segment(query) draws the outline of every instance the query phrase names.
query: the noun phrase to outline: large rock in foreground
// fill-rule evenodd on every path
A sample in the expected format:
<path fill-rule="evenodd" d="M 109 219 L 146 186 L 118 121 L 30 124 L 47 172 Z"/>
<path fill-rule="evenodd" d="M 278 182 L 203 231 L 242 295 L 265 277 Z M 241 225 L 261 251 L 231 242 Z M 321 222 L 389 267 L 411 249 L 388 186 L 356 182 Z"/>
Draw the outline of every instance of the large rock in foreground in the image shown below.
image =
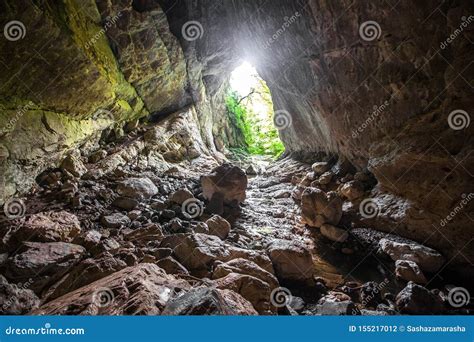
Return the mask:
<path fill-rule="evenodd" d="M 38 315 L 153 315 L 160 314 L 170 298 L 179 292 L 189 290 L 191 286 L 186 281 L 178 279 L 171 275 L 167 274 L 155 264 L 144 264 L 127 268 L 78 289 L 43 305 L 31 313 Z"/>
<path fill-rule="evenodd" d="M 6 271 L 5 273 L 6 277 L 15 282 L 22 281 L 31 281 L 30 288 L 36 293 L 40 293 L 44 287 L 51 284 L 60 278 L 76 264 L 78 263 L 85 253 L 85 248 L 74 244 L 59 242 L 41 243 L 35 242 L 24 242 L 16 254 L 8 259 L 5 267 Z"/>
<path fill-rule="evenodd" d="M 277 239 L 268 246 L 268 252 L 274 268 L 276 275 L 279 280 L 305 282 L 310 282 L 313 280 L 314 268 L 312 257 L 309 249 L 304 246 L 302 242 Z"/>
<path fill-rule="evenodd" d="M 247 177 L 244 171 L 238 167 L 226 163 L 215 168 L 209 175 L 205 175 L 201 177 L 201 181 L 204 197 L 209 200 L 211 200 L 215 193 L 219 193 L 223 195 L 224 202 L 229 203 L 236 201 L 240 203 L 244 201 L 246 197 Z"/>

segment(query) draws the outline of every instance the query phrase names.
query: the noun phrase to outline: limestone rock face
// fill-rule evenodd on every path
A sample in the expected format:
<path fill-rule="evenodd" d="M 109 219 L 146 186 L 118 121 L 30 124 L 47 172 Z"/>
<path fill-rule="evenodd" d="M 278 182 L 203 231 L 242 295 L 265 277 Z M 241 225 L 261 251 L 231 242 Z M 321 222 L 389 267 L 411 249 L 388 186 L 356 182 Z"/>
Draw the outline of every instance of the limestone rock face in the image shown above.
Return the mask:
<path fill-rule="evenodd" d="M 211 174 L 200 177 L 203 190 L 203 194 L 206 199 L 211 200 L 211 199 L 215 193 L 221 193 L 223 196 L 224 202 L 231 203 L 233 200 L 239 203 L 244 201 L 246 197 L 247 177 L 244 171 L 238 167 L 230 164 L 224 164 L 212 170 Z"/>

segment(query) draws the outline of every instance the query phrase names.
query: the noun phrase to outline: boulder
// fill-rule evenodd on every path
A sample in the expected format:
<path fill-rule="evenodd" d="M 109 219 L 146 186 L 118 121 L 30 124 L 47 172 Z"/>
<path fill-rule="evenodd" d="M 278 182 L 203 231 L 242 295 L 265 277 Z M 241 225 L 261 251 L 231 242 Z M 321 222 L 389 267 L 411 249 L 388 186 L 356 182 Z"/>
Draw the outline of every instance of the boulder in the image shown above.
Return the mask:
<path fill-rule="evenodd" d="M 349 234 L 348 233 L 345 229 L 339 228 L 329 224 L 323 224 L 320 229 L 322 235 L 329 239 L 330 240 L 336 242 L 345 242 L 348 238 Z"/>
<path fill-rule="evenodd" d="M 223 263 L 221 262 L 217 262 L 213 270 L 212 279 L 216 279 L 224 277 L 231 273 L 235 273 L 247 275 L 257 278 L 269 284 L 271 290 L 279 286 L 277 278 L 271 273 L 265 270 L 259 266 L 254 262 L 243 258 L 237 258 Z"/>
<path fill-rule="evenodd" d="M 331 291 L 320 299 L 316 307 L 316 315 L 332 315 L 336 316 L 345 315 L 355 315 L 359 314 L 359 311 L 355 305 L 351 300 L 350 297 L 342 293 L 335 292 Z"/>
<path fill-rule="evenodd" d="M 25 281 L 34 278 L 30 287 L 37 295 L 46 286 L 55 282 L 71 269 L 76 264 L 77 264 L 85 253 L 84 247 L 73 244 L 61 242 L 40 243 L 38 242 L 25 242 L 15 254 L 7 260 L 5 270 L 5 276 L 12 281 Z"/>
<path fill-rule="evenodd" d="M 171 194 L 170 199 L 169 197 L 170 202 L 180 204 L 178 205 L 182 205 L 185 201 L 189 199 L 194 198 L 194 195 L 187 189 L 180 189 Z"/>
<path fill-rule="evenodd" d="M 267 315 L 276 313 L 276 307 L 270 304 L 271 292 L 269 284 L 257 278 L 247 275 L 235 273 L 231 273 L 214 281 L 215 286 L 220 289 L 228 289 L 240 294 L 244 298 L 250 302 L 258 313 L 262 315 Z"/>
<path fill-rule="evenodd" d="M 195 288 L 180 296 L 174 298 L 168 302 L 161 315 L 258 315 L 250 302 L 245 299 L 240 295 L 231 290 L 200 287 Z"/>
<path fill-rule="evenodd" d="M 168 274 L 156 265 L 144 263 L 132 267 L 128 267 L 53 300 L 32 311 L 33 315 L 159 315 L 172 296 L 176 293 L 189 290 L 191 286 L 185 281 Z"/>
<path fill-rule="evenodd" d="M 399 242 L 384 238 L 379 241 L 379 246 L 380 250 L 389 255 L 394 261 L 401 260 L 406 260 L 415 262 L 421 270 L 432 273 L 437 272 L 442 267 L 445 262 L 445 258 L 440 253 L 433 249 L 415 242 L 414 241 L 406 242 Z"/>
<path fill-rule="evenodd" d="M 120 209 L 122 209 L 126 211 L 131 211 L 135 209 L 138 205 L 139 203 L 136 199 L 125 197 L 117 197 L 112 203 L 112 205 Z"/>
<path fill-rule="evenodd" d="M 343 203 L 340 197 L 334 192 L 330 192 L 326 193 L 318 188 L 308 187 L 303 192 L 301 198 L 301 211 L 304 222 L 310 226 L 315 227 L 321 227 L 324 223 L 328 223 L 332 225 L 337 225 L 342 217 L 342 205 Z"/>
<path fill-rule="evenodd" d="M 334 174 L 330 171 L 328 171 L 324 173 L 317 179 L 318 183 L 322 185 L 326 185 L 330 183 L 332 180 L 334 176 Z"/>
<path fill-rule="evenodd" d="M 52 300 L 79 288 L 109 275 L 127 267 L 127 265 L 124 261 L 114 257 L 110 253 L 106 252 L 94 259 L 90 258 L 86 259 L 72 268 L 65 276 L 48 289 L 43 297 L 48 301 Z"/>
<path fill-rule="evenodd" d="M 364 194 L 364 187 L 363 183 L 357 180 L 353 180 L 346 183 L 342 186 L 340 190 L 341 194 L 351 201 L 355 200 L 363 196 Z"/>
<path fill-rule="evenodd" d="M 87 169 L 81 160 L 78 156 L 70 155 L 69 155 L 62 161 L 61 165 L 61 169 L 70 173 L 74 176 L 77 177 L 81 177 L 88 171 Z"/>
<path fill-rule="evenodd" d="M 236 201 L 240 203 L 244 201 L 246 197 L 247 177 L 244 171 L 238 167 L 230 164 L 225 163 L 212 170 L 210 174 L 201 177 L 201 183 L 204 197 L 209 201 L 213 197 L 214 193 L 222 193 L 224 202 L 229 203 Z"/>
<path fill-rule="evenodd" d="M 28 289 L 30 282 L 28 281 L 23 284 L 10 284 L 4 276 L 0 275 L 0 315 L 20 315 L 28 313 L 31 310 L 37 307 L 41 302 L 34 292 Z"/>
<path fill-rule="evenodd" d="M 329 170 L 329 164 L 326 162 L 316 162 L 314 164 L 313 162 L 311 169 L 316 173 L 314 174 L 320 175 Z"/>
<path fill-rule="evenodd" d="M 122 196 L 131 198 L 139 200 L 147 199 L 157 194 L 158 194 L 158 189 L 152 181 L 148 178 L 144 177 L 145 178 L 129 178 L 125 180 L 118 183 L 117 188 L 117 192 Z"/>
<path fill-rule="evenodd" d="M 114 214 L 103 216 L 102 215 L 101 222 L 101 223 L 104 227 L 109 228 L 119 228 L 124 226 L 128 226 L 131 222 L 129 217 L 126 215 L 119 213 L 112 213 Z"/>
<path fill-rule="evenodd" d="M 14 244 L 26 241 L 49 242 L 70 242 L 81 233 L 81 227 L 78 218 L 73 214 L 63 211 L 57 212 L 45 212 L 32 215 L 19 225 L 17 229 L 13 231 L 9 242 Z"/>
<path fill-rule="evenodd" d="M 395 270 L 396 276 L 404 280 L 408 281 L 412 281 L 419 284 L 426 284 L 427 280 L 423 273 L 415 262 L 407 260 L 397 260 L 395 264 Z"/>
<path fill-rule="evenodd" d="M 124 235 L 124 240 L 132 242 L 136 245 L 141 246 L 145 246 L 149 241 L 160 242 L 164 237 L 161 226 L 160 225 L 151 223 L 143 226 L 128 233 Z"/>
<path fill-rule="evenodd" d="M 156 264 L 157 265 L 164 270 L 169 274 L 189 274 L 188 270 L 181 264 L 177 261 L 171 257 L 167 257 L 157 261 Z"/>
<path fill-rule="evenodd" d="M 198 233 L 193 234 L 175 234 L 165 237 L 161 243 L 160 247 L 169 248 L 173 249 L 176 257 L 179 262 L 185 266 L 188 270 L 198 272 L 209 272 L 214 261 L 224 259 L 230 256 L 229 250 L 221 239 L 216 236 Z"/>
<path fill-rule="evenodd" d="M 401 313 L 406 314 L 420 315 L 437 314 L 442 313 L 444 309 L 444 304 L 442 300 L 439 296 L 434 294 L 424 287 L 411 282 L 409 282 L 405 288 L 396 296 L 396 303 Z"/>
<path fill-rule="evenodd" d="M 279 280 L 309 282 L 313 281 L 314 271 L 314 266 L 311 254 L 308 248 L 301 242 L 297 240 L 290 241 L 288 240 L 276 239 L 271 242 L 267 249 L 275 271 L 276 275 Z"/>
<path fill-rule="evenodd" d="M 230 223 L 219 215 L 213 215 L 212 217 L 208 219 L 205 223 L 207 224 L 208 228 L 209 234 L 217 236 L 221 239 L 224 240 L 228 235 L 230 231 L 231 227 Z"/>

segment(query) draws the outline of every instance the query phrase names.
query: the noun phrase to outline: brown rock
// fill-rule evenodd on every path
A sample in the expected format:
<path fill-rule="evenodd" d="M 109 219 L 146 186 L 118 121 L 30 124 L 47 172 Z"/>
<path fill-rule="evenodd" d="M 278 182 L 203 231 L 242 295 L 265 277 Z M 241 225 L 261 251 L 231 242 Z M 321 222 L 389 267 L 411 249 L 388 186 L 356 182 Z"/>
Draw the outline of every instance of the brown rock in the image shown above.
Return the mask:
<path fill-rule="evenodd" d="M 39 305 L 40 301 L 33 291 L 28 289 L 30 282 L 28 281 L 23 284 L 10 284 L 4 276 L 0 275 L 0 315 L 18 315 L 25 314 Z"/>
<path fill-rule="evenodd" d="M 350 181 L 346 183 L 342 186 L 340 191 L 342 195 L 349 199 L 351 201 L 352 201 L 361 197 L 364 195 L 364 186 L 362 182 L 355 180 L 354 181 Z"/>
<path fill-rule="evenodd" d="M 194 198 L 193 194 L 187 189 L 180 189 L 176 191 L 169 197 L 170 202 L 176 203 L 180 205 L 184 203 L 187 200 L 191 198 Z"/>
<path fill-rule="evenodd" d="M 317 227 L 321 227 L 323 223 L 328 223 L 334 225 L 338 224 L 342 216 L 342 201 L 335 192 L 330 192 L 326 194 L 324 191 L 316 188 L 308 187 L 304 191 L 301 198 L 301 208 L 303 220 L 310 226 Z"/>
<path fill-rule="evenodd" d="M 412 281 L 419 284 L 426 284 L 427 280 L 423 273 L 415 262 L 407 260 L 397 260 L 395 264 L 395 270 L 396 276 L 407 281 Z"/>
<path fill-rule="evenodd" d="M 35 315 L 159 315 L 173 294 L 182 291 L 188 291 L 191 287 L 187 282 L 167 274 L 156 265 L 144 263 L 124 269 L 60 297 L 41 306 L 31 313 Z"/>
<path fill-rule="evenodd" d="M 268 247 L 268 252 L 274 268 L 276 275 L 279 280 L 290 280 L 304 282 L 310 282 L 313 280 L 314 270 L 314 265 L 310 251 L 299 241 L 292 241 L 279 239 L 275 239 Z"/>
<path fill-rule="evenodd" d="M 244 298 L 248 300 L 259 314 L 266 315 L 271 314 L 276 312 L 276 307 L 270 304 L 271 292 L 270 286 L 265 282 L 257 278 L 247 275 L 235 273 L 231 273 L 214 281 L 214 285 L 218 288 L 223 289 L 228 289 L 240 294 Z"/>
<path fill-rule="evenodd" d="M 73 214 L 63 211 L 58 212 L 48 212 L 35 214 L 29 217 L 22 223 L 18 227 L 12 234 L 11 239 L 15 241 L 16 243 L 26 241 L 51 242 L 71 242 L 81 231 L 80 223 L 77 217 Z"/>
<path fill-rule="evenodd" d="M 217 236 L 221 239 L 224 240 L 228 235 L 230 231 L 231 227 L 230 223 L 219 215 L 214 215 L 206 221 L 209 230 L 209 234 Z"/>
<path fill-rule="evenodd" d="M 76 264 L 80 261 L 86 250 L 81 246 L 68 243 L 58 242 L 43 243 L 33 242 L 24 242 L 23 245 L 14 256 L 10 257 L 7 261 L 5 276 L 11 280 L 16 281 L 25 281 L 34 278 L 30 288 L 36 293 L 40 293 L 44 287 L 58 280 Z"/>
<path fill-rule="evenodd" d="M 61 168 L 66 171 L 70 173 L 76 177 L 81 177 L 88 171 L 79 157 L 71 155 L 70 155 L 65 158 L 61 164 Z"/>
<path fill-rule="evenodd" d="M 236 166 L 229 164 L 223 164 L 212 170 L 210 174 L 201 177 L 201 183 L 204 197 L 209 201 L 213 197 L 214 193 L 222 193 L 224 198 L 223 198 L 225 202 L 229 203 L 233 201 L 242 202 L 246 199 L 247 177 L 244 171 Z"/>
<path fill-rule="evenodd" d="M 329 239 L 330 240 L 336 242 L 344 242 L 348 239 L 349 235 L 347 231 L 344 229 L 328 224 L 323 224 L 320 229 L 322 235 Z"/>
<path fill-rule="evenodd" d="M 434 294 L 425 288 L 410 281 L 405 288 L 396 296 L 396 303 L 400 311 L 405 314 L 423 315 L 441 313 L 444 309 L 444 304 L 440 297 Z"/>
<path fill-rule="evenodd" d="M 189 274 L 188 270 L 181 264 L 177 261 L 171 257 L 167 257 L 162 259 L 161 259 L 156 262 L 156 265 L 163 269 L 169 274 Z"/>
<path fill-rule="evenodd" d="M 240 295 L 231 290 L 201 287 L 192 289 L 188 292 L 169 301 L 161 315 L 258 315 L 250 302 L 245 299 Z"/>
<path fill-rule="evenodd" d="M 257 278 L 269 284 L 271 290 L 279 286 L 278 281 L 275 276 L 271 273 L 265 270 L 252 261 L 245 259 L 241 258 L 237 258 L 223 263 L 218 263 L 215 267 L 211 278 L 216 279 L 221 278 L 231 273 L 235 273 L 247 275 Z"/>

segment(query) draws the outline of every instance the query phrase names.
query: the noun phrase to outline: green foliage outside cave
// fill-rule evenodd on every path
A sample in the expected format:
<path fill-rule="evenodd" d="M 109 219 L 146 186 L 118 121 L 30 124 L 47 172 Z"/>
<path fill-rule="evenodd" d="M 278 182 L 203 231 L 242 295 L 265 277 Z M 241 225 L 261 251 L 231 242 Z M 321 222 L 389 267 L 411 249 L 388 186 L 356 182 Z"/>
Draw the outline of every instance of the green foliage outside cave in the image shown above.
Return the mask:
<path fill-rule="evenodd" d="M 245 151 L 253 155 L 266 155 L 276 158 L 284 152 L 285 148 L 273 123 L 273 105 L 271 98 L 270 91 L 263 80 L 259 80 L 257 87 L 254 88 L 249 95 L 242 97 L 235 91 L 229 91 L 226 101 L 227 109 L 228 114 L 236 127 L 240 130 L 244 138 L 246 147 L 244 146 Z M 259 103 L 260 110 L 256 113 L 255 106 L 255 102 Z"/>

